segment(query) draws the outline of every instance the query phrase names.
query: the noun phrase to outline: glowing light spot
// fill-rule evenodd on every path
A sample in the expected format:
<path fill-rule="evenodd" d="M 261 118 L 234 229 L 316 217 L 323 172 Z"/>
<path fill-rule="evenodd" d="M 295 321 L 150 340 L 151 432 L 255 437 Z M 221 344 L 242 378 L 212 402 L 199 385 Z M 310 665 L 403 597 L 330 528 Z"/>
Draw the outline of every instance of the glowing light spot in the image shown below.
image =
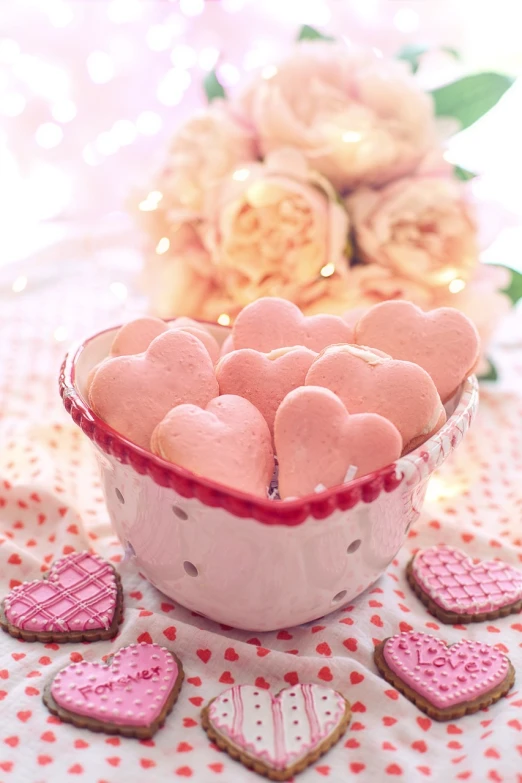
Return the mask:
<path fill-rule="evenodd" d="M 348 143 L 355 143 L 360 141 L 363 135 L 359 132 L 353 131 L 347 131 L 342 134 L 342 138 L 343 142 Z"/>
<path fill-rule="evenodd" d="M 107 14 L 110 20 L 116 23 L 123 23 L 137 20 L 141 17 L 142 11 L 142 5 L 139 0 L 113 0 L 109 4 L 107 10 Z"/>
<path fill-rule="evenodd" d="M 166 25 L 156 24 L 150 27 L 146 35 L 146 42 L 149 48 L 154 51 L 165 51 L 170 47 L 172 38 L 172 33 Z"/>
<path fill-rule="evenodd" d="M 57 28 L 63 28 L 69 25 L 74 19 L 74 14 L 70 7 L 66 3 L 59 0 L 54 0 L 50 2 L 46 8 L 46 12 L 52 25 Z"/>
<path fill-rule="evenodd" d="M 28 281 L 26 276 L 18 276 L 14 281 L 12 285 L 12 291 L 16 293 L 23 291 L 26 287 Z"/>
<path fill-rule="evenodd" d="M 209 71 L 213 69 L 217 62 L 219 55 L 219 50 L 214 47 L 204 47 L 200 52 L 198 60 L 199 66 L 204 70 Z"/>
<path fill-rule="evenodd" d="M 43 123 L 36 129 L 35 138 L 38 145 L 46 149 L 50 149 L 59 145 L 63 138 L 63 131 L 60 126 L 53 123 Z"/>
<path fill-rule="evenodd" d="M 110 284 L 109 289 L 114 296 L 121 301 L 125 301 L 128 296 L 128 289 L 126 285 L 121 282 L 115 281 Z"/>
<path fill-rule="evenodd" d="M 77 109 L 75 104 L 70 99 L 56 103 L 52 108 L 52 115 L 55 120 L 62 123 L 67 123 L 73 120 L 77 114 Z"/>
<path fill-rule="evenodd" d="M 450 292 L 455 294 L 461 292 L 466 287 L 465 281 L 459 278 L 457 278 L 450 282 L 449 287 Z"/>
<path fill-rule="evenodd" d="M 92 81 L 97 84 L 103 84 L 111 81 L 115 74 L 114 65 L 110 57 L 106 52 L 100 51 L 93 51 L 87 58 L 87 70 Z"/>
<path fill-rule="evenodd" d="M 61 325 L 55 329 L 53 334 L 54 338 L 57 342 L 62 342 L 67 340 L 69 332 L 65 326 Z"/>
<path fill-rule="evenodd" d="M 137 130 L 134 124 L 129 120 L 122 119 L 115 122 L 111 130 L 111 135 L 116 139 L 120 146 L 124 146 L 132 144 L 135 140 L 137 136 Z"/>
<path fill-rule="evenodd" d="M 274 77 L 278 72 L 278 70 L 276 66 L 272 65 L 268 65 L 263 68 L 263 69 L 261 73 L 263 79 L 268 80 Z"/>
<path fill-rule="evenodd" d="M 197 61 L 197 57 L 195 49 L 185 44 L 181 44 L 179 45 L 175 45 L 170 56 L 172 64 L 177 68 L 188 69 L 194 66 Z"/>
<path fill-rule="evenodd" d="M 405 33 L 411 33 L 418 29 L 420 22 L 420 18 L 418 12 L 410 8 L 402 8 L 397 11 L 392 22 L 398 31 Z"/>
<path fill-rule="evenodd" d="M 89 144 L 83 149 L 82 154 L 83 159 L 88 165 L 93 166 L 99 165 L 101 161 L 100 158 L 92 144 Z"/>
<path fill-rule="evenodd" d="M 230 323 L 230 316 L 224 313 L 219 316 L 217 320 L 218 324 L 224 326 L 228 326 Z"/>
<path fill-rule="evenodd" d="M 219 78 L 222 84 L 226 86 L 230 86 L 236 84 L 240 81 L 241 75 L 239 70 L 233 65 L 229 63 L 225 63 L 219 67 L 218 72 Z"/>
<path fill-rule="evenodd" d="M 233 179 L 240 182 L 245 181 L 249 178 L 250 174 L 250 170 L 246 168 L 242 168 L 237 170 L 233 172 L 232 176 L 232 180 Z"/>
<path fill-rule="evenodd" d="M 95 144 L 96 149 L 101 155 L 108 156 L 117 152 L 120 146 L 118 140 L 109 132 L 105 131 L 98 135 Z"/>
<path fill-rule="evenodd" d="M 168 238 L 166 237 L 162 237 L 159 241 L 156 247 L 156 253 L 160 255 L 164 254 L 165 253 L 169 250 L 170 246 L 170 242 Z"/>
<path fill-rule="evenodd" d="M 154 135 L 160 131 L 163 123 L 160 115 L 152 111 L 145 111 L 140 113 L 136 121 L 136 127 L 139 133 L 146 135 Z"/>
<path fill-rule="evenodd" d="M 0 92 L 0 114 L 9 117 L 15 117 L 20 115 L 24 110 L 26 106 L 26 100 L 21 93 L 13 92 Z"/>
<path fill-rule="evenodd" d="M 335 264 L 331 262 L 329 262 L 321 268 L 320 273 L 322 277 L 329 277 L 333 275 L 335 271 Z"/>
<path fill-rule="evenodd" d="M 153 191 L 148 194 L 146 199 L 139 203 L 138 208 L 142 211 L 154 211 L 163 197 L 162 193 L 158 191 Z"/>
<path fill-rule="evenodd" d="M 173 106 L 177 104 L 182 100 L 184 91 L 189 87 L 191 80 L 190 74 L 187 71 L 180 68 L 171 68 L 165 75 L 158 85 L 156 93 L 158 100 L 166 106 Z"/>
<path fill-rule="evenodd" d="M 189 16 L 197 16 L 203 13 L 205 4 L 203 0 L 180 0 L 179 5 L 180 10 L 184 15 Z"/>
<path fill-rule="evenodd" d="M 159 191 L 150 191 L 147 197 L 149 201 L 154 201 L 157 203 L 162 200 L 163 196 L 163 193 Z"/>

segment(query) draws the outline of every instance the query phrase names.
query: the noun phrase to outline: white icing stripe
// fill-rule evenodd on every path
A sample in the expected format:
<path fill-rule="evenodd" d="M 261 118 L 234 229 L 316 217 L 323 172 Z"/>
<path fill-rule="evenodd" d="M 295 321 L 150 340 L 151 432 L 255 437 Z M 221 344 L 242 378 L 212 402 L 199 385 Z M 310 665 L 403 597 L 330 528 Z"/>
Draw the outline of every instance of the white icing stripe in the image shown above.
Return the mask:
<path fill-rule="evenodd" d="M 320 733 L 319 723 L 315 707 L 313 694 L 311 685 L 303 685 L 303 692 L 305 709 L 310 728 L 310 739 L 311 743 L 315 743 Z"/>
<path fill-rule="evenodd" d="M 243 713 L 244 715 L 241 689 L 236 686 L 232 688 L 231 693 L 234 709 L 234 717 L 232 727 L 232 736 L 237 737 L 244 742 Z"/>
<path fill-rule="evenodd" d="M 274 723 L 274 744 L 276 767 L 280 769 L 284 768 L 286 765 L 286 743 L 284 733 L 283 717 L 281 699 L 276 699 L 272 705 L 272 711 Z"/>

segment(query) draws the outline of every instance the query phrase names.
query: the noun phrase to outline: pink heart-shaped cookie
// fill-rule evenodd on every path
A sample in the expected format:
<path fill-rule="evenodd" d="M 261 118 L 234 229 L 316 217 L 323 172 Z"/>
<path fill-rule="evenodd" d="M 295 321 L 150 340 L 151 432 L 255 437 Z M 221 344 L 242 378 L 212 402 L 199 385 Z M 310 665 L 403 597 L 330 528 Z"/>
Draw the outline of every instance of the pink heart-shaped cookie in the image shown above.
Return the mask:
<path fill-rule="evenodd" d="M 431 635 L 415 632 L 405 632 L 388 638 L 376 648 L 374 657 L 381 674 L 421 709 L 437 720 L 446 720 L 474 712 L 498 699 L 510 689 L 514 681 L 514 671 L 508 658 L 497 649 L 478 641 L 464 640 L 450 646 L 443 641 Z"/>
<path fill-rule="evenodd" d="M 446 420 L 445 412 L 434 384 L 427 372 L 414 363 L 389 359 L 376 355 L 369 349 L 356 346 L 331 346 L 323 351 L 313 363 L 306 377 L 306 385 L 326 387 L 338 395 L 350 413 L 376 413 L 390 420 L 400 432 L 403 442 L 403 453 L 407 453 L 434 434 Z"/>
<path fill-rule="evenodd" d="M 175 703 L 183 680 L 183 670 L 180 662 L 174 654 L 156 644 L 142 643 L 128 646 L 119 650 L 107 664 L 83 661 L 69 665 L 58 673 L 44 692 L 44 700 L 51 712 L 67 722 L 94 730 L 143 738 L 152 736 L 163 722 Z"/>
<path fill-rule="evenodd" d="M 291 348 L 278 349 L 266 354 L 250 349 L 244 349 L 233 351 L 221 359 L 216 368 L 216 374 L 221 394 L 234 394 L 248 399 L 263 415 L 272 433 L 276 412 L 281 402 L 290 391 L 304 384 L 307 372 L 317 355 L 314 351 L 298 346 Z"/>
<path fill-rule="evenodd" d="M 324 752 L 336 742 L 347 728 L 351 715 L 350 705 L 341 694 L 329 688 L 314 684 L 298 684 L 281 691 L 275 696 L 266 690 L 248 685 L 237 685 L 219 695 L 202 712 L 202 725 L 209 735 L 219 746 L 237 758 L 248 767 L 261 768 L 268 777 L 278 780 L 285 780 L 317 759 L 320 752 Z"/>
<path fill-rule="evenodd" d="M 12 635 L 30 641 L 73 641 L 107 639 L 116 635 L 121 616 L 122 599 L 120 581 L 113 567 L 96 555 L 82 552 L 70 554 L 54 562 L 44 579 L 25 582 L 15 587 L 4 600 L 0 614 L 0 625 Z"/>
<path fill-rule="evenodd" d="M 281 498 L 300 497 L 313 492 L 319 485 L 328 488 L 343 483 L 349 469 L 353 467 L 353 478 L 372 472 L 392 463 L 400 456 L 402 449 L 402 439 L 396 427 L 384 417 L 372 413 L 350 415 L 341 401 L 334 393 L 325 388 L 308 386 L 298 388 L 288 394 L 278 409 L 275 420 L 274 438 L 279 467 L 279 493 Z"/>
<path fill-rule="evenodd" d="M 267 497 L 267 489 L 273 474 L 274 463 L 270 432 L 262 415 L 249 401 L 238 396 L 224 395 L 214 399 L 203 409 L 193 405 L 181 405 L 171 411 L 155 429 L 151 442 L 152 451 L 161 457 L 207 478 L 238 490 L 262 497 Z"/>
<path fill-rule="evenodd" d="M 161 334 L 167 331 L 168 327 L 165 322 L 157 318 L 147 316 L 133 320 L 123 325 L 116 334 L 112 343 L 109 355 L 113 357 L 138 354 L 145 352 L 153 340 Z"/>
<path fill-rule="evenodd" d="M 353 330 L 341 317 L 329 315 L 304 316 L 298 307 L 289 301 L 273 297 L 265 297 L 247 305 L 238 315 L 233 328 L 232 337 L 235 349 L 252 348 L 258 351 L 268 353 L 274 349 L 299 345 L 319 352 L 328 345 L 353 342 Z"/>
<path fill-rule="evenodd" d="M 408 579 L 421 598 L 441 620 L 452 623 L 476 620 L 484 620 L 519 610 L 522 606 L 522 572 L 504 563 L 497 561 L 483 561 L 475 562 L 460 550 L 449 546 L 441 545 L 418 551 L 411 561 L 408 570 Z"/>
<path fill-rule="evenodd" d="M 455 309 L 446 307 L 427 312 L 407 301 L 388 301 L 376 305 L 369 309 L 355 325 L 355 343 L 381 349 L 395 359 L 413 362 L 424 368 L 432 378 L 443 402 L 448 402 L 474 368 L 480 355 L 480 341 L 476 328 L 467 316 Z"/>
<path fill-rule="evenodd" d="M 157 425 L 173 407 L 183 403 L 189 403 L 205 407 L 219 392 L 212 362 L 206 349 L 198 338 L 181 330 L 169 330 L 152 341 L 146 353 L 107 359 L 98 369 L 89 390 L 89 402 L 94 412 L 115 430 L 142 448 L 149 449 L 152 432 Z"/>

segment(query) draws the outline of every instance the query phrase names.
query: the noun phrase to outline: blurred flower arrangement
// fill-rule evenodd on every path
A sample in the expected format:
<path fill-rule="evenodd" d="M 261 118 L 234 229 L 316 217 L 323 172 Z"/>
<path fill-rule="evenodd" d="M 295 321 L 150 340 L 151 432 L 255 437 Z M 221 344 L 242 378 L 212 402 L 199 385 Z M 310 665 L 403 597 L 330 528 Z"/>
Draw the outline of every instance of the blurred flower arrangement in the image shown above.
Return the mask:
<path fill-rule="evenodd" d="M 410 46 L 391 61 L 368 49 L 346 46 L 305 25 L 293 51 L 279 64 L 265 67 L 241 94 L 228 99 L 214 71 L 204 81 L 209 106 L 177 129 L 161 167 L 134 209 L 148 236 L 145 279 L 153 312 L 163 317 L 185 315 L 228 324 L 245 304 L 267 294 L 292 299 L 306 313 L 328 312 L 345 314 L 348 319 L 375 302 L 404 297 L 426 309 L 447 305 L 457 307 L 475 320 L 485 345 L 499 319 L 522 294 L 522 276 L 502 268 L 480 264 L 478 234 L 468 183 L 474 175 L 445 161 L 440 118 L 450 118 L 462 130 L 488 111 L 511 85 L 510 78 L 492 73 L 471 75 L 425 93 L 413 76 L 422 50 Z"/>

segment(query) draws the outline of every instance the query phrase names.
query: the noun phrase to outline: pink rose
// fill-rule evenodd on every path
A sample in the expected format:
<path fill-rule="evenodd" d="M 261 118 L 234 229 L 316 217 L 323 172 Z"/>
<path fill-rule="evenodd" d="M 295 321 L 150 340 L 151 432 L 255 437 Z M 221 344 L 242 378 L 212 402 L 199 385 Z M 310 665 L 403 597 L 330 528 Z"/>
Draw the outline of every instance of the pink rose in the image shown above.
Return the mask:
<path fill-rule="evenodd" d="M 296 46 L 292 55 L 279 64 L 270 78 L 258 78 L 245 93 L 241 101 L 241 107 L 257 130 L 262 150 L 265 154 L 284 146 L 292 146 L 302 151 L 312 165 L 342 191 L 364 184 L 379 185 L 411 172 L 435 141 L 435 126 L 432 99 L 420 89 L 404 63 L 378 58 L 371 50 L 315 41 L 302 43 Z"/>
<path fill-rule="evenodd" d="M 450 286 L 454 280 L 468 280 L 477 265 L 476 227 L 468 204 L 464 196 L 465 190 L 461 183 L 446 177 L 432 176 L 420 176 L 401 179 L 378 190 L 364 188 L 353 194 L 347 201 L 359 252 L 365 261 L 376 263 L 400 276 L 427 286 Z"/>
<path fill-rule="evenodd" d="M 214 101 L 208 108 L 195 115 L 182 125 L 172 140 L 167 159 L 154 186 L 163 194 L 162 209 L 181 209 L 198 214 L 202 210 L 206 192 L 240 164 L 257 158 L 257 148 L 252 131 L 232 113 L 227 103 L 223 101 Z"/>
<path fill-rule="evenodd" d="M 225 180 L 209 206 L 208 218 L 211 224 L 205 234 L 206 244 L 231 300 L 243 305 L 261 296 L 272 295 L 289 298 L 299 304 L 302 297 L 318 297 L 317 288 L 332 282 L 332 274 L 339 278 L 347 273 L 346 249 L 349 225 L 346 210 L 339 202 L 331 185 L 308 165 L 305 158 L 298 151 L 286 149 L 268 156 L 264 163 L 255 163 L 236 171 Z"/>
<path fill-rule="evenodd" d="M 353 307 L 366 308 L 384 301 L 405 299 L 412 302 L 423 309 L 428 311 L 434 304 L 434 295 L 432 289 L 412 280 L 398 275 L 392 270 L 384 268 L 376 263 L 357 265 L 350 270 L 350 287 L 353 298 Z"/>

